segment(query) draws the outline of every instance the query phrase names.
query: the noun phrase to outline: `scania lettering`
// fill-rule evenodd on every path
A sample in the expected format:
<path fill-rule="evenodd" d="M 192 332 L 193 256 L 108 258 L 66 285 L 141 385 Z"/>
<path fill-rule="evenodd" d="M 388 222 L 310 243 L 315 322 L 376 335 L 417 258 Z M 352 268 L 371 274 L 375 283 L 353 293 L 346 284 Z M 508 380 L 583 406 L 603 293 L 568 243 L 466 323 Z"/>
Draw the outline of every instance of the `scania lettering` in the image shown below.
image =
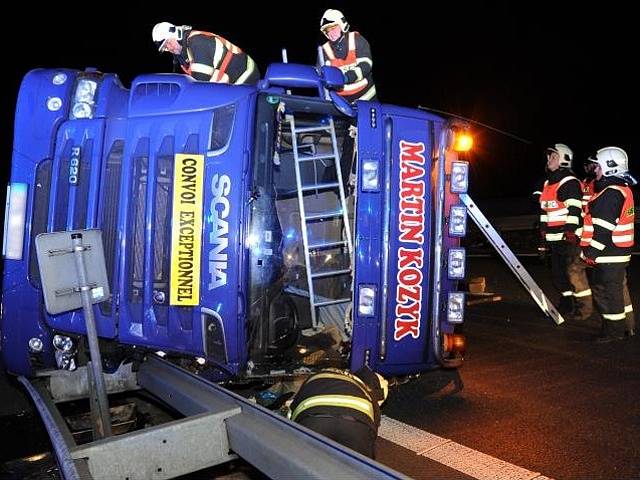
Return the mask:
<path fill-rule="evenodd" d="M 464 319 L 464 294 L 456 290 L 466 261 L 459 241 L 466 231 L 466 208 L 458 194 L 466 192 L 468 167 L 454 148 L 467 125 L 423 110 L 365 101 L 350 106 L 338 93 L 344 79 L 339 69 L 275 62 L 257 86 L 234 86 L 196 81 L 180 73 L 139 75 L 127 89 L 114 74 L 66 69 L 35 69 L 24 77 L 17 102 L 13 154 L 7 204 L 1 329 L 3 362 L 14 375 L 36 376 L 52 370 L 82 366 L 87 361 L 85 324 L 82 310 L 53 314 L 46 311 L 34 240 L 38 234 L 98 228 L 101 232 L 111 296 L 93 307 L 106 370 L 157 351 L 216 382 L 303 374 L 328 366 L 357 369 L 366 364 L 384 375 L 410 375 L 438 367 L 458 367 L 463 361 L 465 339 L 458 331 Z M 76 92 L 90 84 L 93 96 L 91 109 L 77 116 Z M 355 156 L 344 159 L 341 150 L 346 136 L 355 133 Z M 74 346 L 57 355 L 55 336 Z M 353 160 L 355 176 L 346 175 Z"/>

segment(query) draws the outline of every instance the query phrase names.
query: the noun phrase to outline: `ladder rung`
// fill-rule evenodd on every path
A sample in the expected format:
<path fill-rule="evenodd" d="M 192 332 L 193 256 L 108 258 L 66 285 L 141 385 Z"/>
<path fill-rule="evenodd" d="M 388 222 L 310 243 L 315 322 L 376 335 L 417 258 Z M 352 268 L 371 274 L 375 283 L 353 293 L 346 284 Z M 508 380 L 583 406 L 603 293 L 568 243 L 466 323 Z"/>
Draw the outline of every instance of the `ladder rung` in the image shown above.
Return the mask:
<path fill-rule="evenodd" d="M 294 133 L 303 133 L 321 131 L 326 131 L 331 129 L 331 126 L 327 125 L 328 126 L 317 126 L 307 127 L 297 128 L 293 129 Z"/>
<path fill-rule="evenodd" d="M 346 241 L 337 241 L 333 242 L 327 242 L 309 245 L 309 251 L 320 249 L 329 248 L 338 246 L 342 246 L 346 245 Z"/>
<path fill-rule="evenodd" d="M 311 156 L 298 156 L 298 161 L 302 162 L 303 161 L 313 161 L 318 160 L 335 159 L 336 155 L 332 153 L 328 154 L 326 154 Z"/>
<path fill-rule="evenodd" d="M 337 211 L 328 212 L 324 212 L 305 216 L 305 220 L 307 221 L 311 220 L 315 220 L 327 218 L 331 218 L 344 215 L 342 210 L 335 210 Z"/>
<path fill-rule="evenodd" d="M 339 182 L 333 182 L 331 183 L 318 184 L 312 185 L 302 186 L 301 189 L 303 191 L 307 191 L 323 189 L 334 188 L 339 186 Z"/>
<path fill-rule="evenodd" d="M 351 302 L 351 298 L 340 298 L 342 299 L 337 299 L 319 302 L 314 303 L 314 307 L 319 307 L 331 305 L 344 303 Z"/>
<path fill-rule="evenodd" d="M 322 272 L 314 273 L 310 276 L 313 278 L 322 278 L 331 276 L 335 276 L 350 273 L 352 269 L 344 269 L 342 270 L 338 270 Z"/>

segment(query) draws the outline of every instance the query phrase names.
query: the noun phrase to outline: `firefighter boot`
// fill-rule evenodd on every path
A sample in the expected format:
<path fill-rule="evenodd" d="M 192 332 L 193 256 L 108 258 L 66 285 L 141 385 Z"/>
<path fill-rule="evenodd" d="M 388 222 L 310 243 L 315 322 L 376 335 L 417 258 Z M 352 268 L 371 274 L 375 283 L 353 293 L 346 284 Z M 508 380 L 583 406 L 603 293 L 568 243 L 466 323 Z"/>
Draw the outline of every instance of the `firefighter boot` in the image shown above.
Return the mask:
<path fill-rule="evenodd" d="M 624 328 L 624 321 L 613 321 L 603 320 L 602 327 L 600 334 L 594 338 L 594 343 L 599 344 L 605 344 L 625 339 Z"/>
<path fill-rule="evenodd" d="M 581 297 L 575 298 L 574 303 L 574 309 L 570 317 L 572 319 L 580 322 L 584 322 L 589 319 L 590 319 L 593 313 L 593 304 L 591 296 Z"/>
<path fill-rule="evenodd" d="M 560 301 L 558 308 L 559 313 L 563 316 L 571 316 L 574 309 L 574 298 L 571 296 L 561 296 Z"/>

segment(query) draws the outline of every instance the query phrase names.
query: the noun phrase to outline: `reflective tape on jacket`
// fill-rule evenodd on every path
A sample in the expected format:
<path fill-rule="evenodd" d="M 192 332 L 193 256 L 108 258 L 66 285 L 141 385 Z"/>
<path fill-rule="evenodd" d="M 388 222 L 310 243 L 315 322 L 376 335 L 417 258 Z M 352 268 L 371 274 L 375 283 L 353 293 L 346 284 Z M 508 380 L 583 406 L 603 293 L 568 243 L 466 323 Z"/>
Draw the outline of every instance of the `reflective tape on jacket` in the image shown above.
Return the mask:
<path fill-rule="evenodd" d="M 357 66 L 359 61 L 363 61 L 365 57 L 361 58 L 357 58 L 356 45 L 356 36 L 355 32 L 348 32 L 347 37 L 348 47 L 347 54 L 343 60 L 336 57 L 330 42 L 326 42 L 322 47 L 326 57 L 325 64 L 340 68 L 344 74 L 345 68 L 340 67 L 351 67 L 354 71 L 358 80 L 356 82 L 344 85 L 343 89 L 336 92 L 343 96 L 349 96 L 354 95 L 364 90 L 369 83 L 367 79 L 363 78 L 361 69 Z M 366 57 L 366 61 L 371 64 L 372 60 Z"/>
<path fill-rule="evenodd" d="M 207 75 L 211 75 L 210 82 L 225 83 L 229 83 L 229 77 L 227 71 L 229 65 L 234 55 L 238 55 L 244 53 L 241 49 L 230 42 L 223 37 L 209 32 L 192 30 L 189 37 L 200 35 L 213 39 L 215 43 L 215 48 L 213 61 L 213 65 L 209 65 L 197 63 L 193 63 L 193 56 L 187 47 L 187 52 L 189 60 L 189 67 L 182 67 L 186 73 L 199 72 Z M 250 65 L 248 60 L 247 65 L 247 71 L 255 65 Z"/>
<path fill-rule="evenodd" d="M 573 224 L 580 224 L 579 219 L 575 216 L 569 216 L 569 211 L 568 207 L 572 206 L 580 208 L 582 204 L 580 200 L 576 199 L 569 199 L 562 201 L 558 199 L 558 192 L 561 186 L 571 180 L 579 181 L 576 177 L 568 176 L 562 179 L 558 182 L 553 184 L 549 184 L 549 180 L 545 181 L 542 193 L 539 199 L 541 208 L 545 213 L 540 216 L 540 221 L 548 227 L 561 227 L 568 223 Z"/>
<path fill-rule="evenodd" d="M 358 397 L 343 395 L 317 395 L 303 400 L 295 409 L 291 415 L 291 420 L 295 420 L 301 413 L 311 408 L 322 406 L 347 408 L 358 411 L 368 416 L 375 423 L 374 410 L 371 401 Z"/>
<path fill-rule="evenodd" d="M 585 247 L 592 246 L 602 251 L 606 246 L 601 243 L 593 240 L 594 232 L 594 224 L 611 232 L 611 242 L 613 246 L 624 248 L 633 246 L 634 242 L 634 224 L 635 216 L 633 194 L 628 186 L 610 185 L 597 194 L 593 196 L 585 208 L 583 232 L 581 238 L 580 246 Z M 619 191 L 624 196 L 624 201 L 615 224 L 606 219 L 592 216 L 590 205 L 598 199 L 607 189 L 611 189 Z M 601 262 L 604 263 L 613 263 L 611 262 Z"/>

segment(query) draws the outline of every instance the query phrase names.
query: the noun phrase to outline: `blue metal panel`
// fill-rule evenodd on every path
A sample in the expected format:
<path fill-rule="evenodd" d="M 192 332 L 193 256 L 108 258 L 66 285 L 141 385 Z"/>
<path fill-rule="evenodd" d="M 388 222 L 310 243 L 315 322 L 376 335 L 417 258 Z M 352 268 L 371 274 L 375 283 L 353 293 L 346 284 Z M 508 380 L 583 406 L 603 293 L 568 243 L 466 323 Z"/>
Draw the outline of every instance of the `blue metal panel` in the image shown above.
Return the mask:
<path fill-rule="evenodd" d="M 4 260 L 3 285 L 3 315 L 0 329 L 2 333 L 1 350 L 4 362 L 8 370 L 17 374 L 29 375 L 33 373 L 27 344 L 30 338 L 38 338 L 42 340 L 44 347 L 42 354 L 38 355 L 38 361 L 45 367 L 53 365 L 53 360 L 50 331 L 42 318 L 42 293 L 28 281 L 29 269 L 29 254 L 32 244 L 32 223 L 34 203 L 36 169 L 39 162 L 52 157 L 57 125 L 66 117 L 73 84 L 77 72 L 68 69 L 50 70 L 39 69 L 29 72 L 23 79 L 17 101 L 14 131 L 13 154 L 11 169 L 11 182 L 23 182 L 29 185 L 23 253 L 22 260 Z M 47 99 L 55 97 L 60 98 L 61 108 L 57 110 L 47 109 Z M 51 81 L 56 73 L 63 73 L 68 76 L 66 82 L 56 85 Z"/>
<path fill-rule="evenodd" d="M 433 120 L 443 121 L 419 110 L 359 103 L 359 162 L 372 159 L 380 161 L 380 191 L 359 192 L 356 216 L 356 302 L 358 285 L 371 284 L 376 286 L 376 316 L 362 318 L 355 309 L 352 368 L 356 368 L 365 362 L 386 374 L 404 374 L 423 370 L 434 364 L 431 349 L 433 335 L 429 323 L 431 281 L 430 277 L 432 240 L 431 233 L 432 197 L 431 170 L 433 143 Z"/>

